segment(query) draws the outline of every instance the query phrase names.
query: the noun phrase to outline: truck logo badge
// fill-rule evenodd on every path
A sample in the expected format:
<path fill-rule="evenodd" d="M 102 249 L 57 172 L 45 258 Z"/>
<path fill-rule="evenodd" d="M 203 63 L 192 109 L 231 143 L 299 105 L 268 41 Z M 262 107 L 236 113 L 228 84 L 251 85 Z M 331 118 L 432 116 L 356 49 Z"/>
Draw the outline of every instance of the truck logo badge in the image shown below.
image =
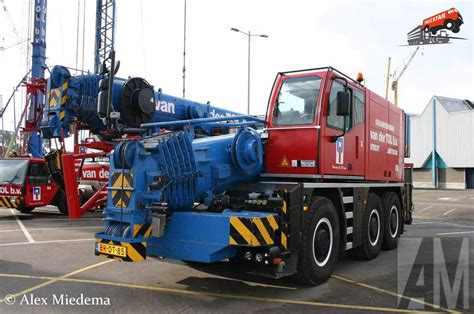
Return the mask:
<path fill-rule="evenodd" d="M 40 201 L 41 199 L 41 187 L 33 187 L 33 201 Z"/>
<path fill-rule="evenodd" d="M 283 156 L 283 158 L 280 164 L 280 167 L 289 167 L 289 165 L 290 165 L 288 160 L 286 156 Z"/>
<path fill-rule="evenodd" d="M 336 164 L 343 164 L 344 162 L 344 137 L 339 137 L 336 142 Z"/>
<path fill-rule="evenodd" d="M 461 26 L 464 22 L 460 12 L 454 8 L 450 8 L 450 9 L 436 14 L 430 17 L 423 19 L 421 25 L 419 25 L 407 33 L 407 38 L 408 46 L 413 45 L 417 46 L 421 45 L 436 44 L 449 44 L 451 39 L 459 39 L 466 40 L 466 38 L 456 37 L 449 36 L 448 31 L 449 31 L 455 34 L 459 32 Z"/>

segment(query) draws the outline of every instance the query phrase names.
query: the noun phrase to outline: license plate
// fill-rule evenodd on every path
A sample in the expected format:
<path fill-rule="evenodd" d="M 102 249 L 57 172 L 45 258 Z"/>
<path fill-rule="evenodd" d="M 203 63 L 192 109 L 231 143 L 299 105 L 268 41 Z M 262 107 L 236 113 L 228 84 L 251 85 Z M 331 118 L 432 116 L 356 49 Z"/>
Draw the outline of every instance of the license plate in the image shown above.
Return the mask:
<path fill-rule="evenodd" d="M 98 243 L 98 247 L 97 249 L 99 253 L 105 253 L 105 254 L 117 256 L 122 257 L 126 257 L 127 249 L 126 247 L 119 246 L 101 243 Z"/>

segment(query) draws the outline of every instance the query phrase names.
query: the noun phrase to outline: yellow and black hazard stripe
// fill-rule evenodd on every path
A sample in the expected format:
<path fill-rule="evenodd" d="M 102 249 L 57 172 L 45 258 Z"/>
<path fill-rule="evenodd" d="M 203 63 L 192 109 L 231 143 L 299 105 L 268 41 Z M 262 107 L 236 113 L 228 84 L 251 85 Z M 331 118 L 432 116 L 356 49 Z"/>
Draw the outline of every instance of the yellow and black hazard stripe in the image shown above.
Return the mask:
<path fill-rule="evenodd" d="M 49 107 L 51 108 L 56 107 L 58 106 L 61 95 L 61 89 L 59 88 L 54 88 L 56 89 L 51 89 L 49 95 Z"/>
<path fill-rule="evenodd" d="M 239 245 L 262 246 L 271 245 L 275 243 L 275 234 L 278 229 L 278 225 L 274 215 L 268 215 L 270 216 L 256 218 L 234 217 L 230 217 L 230 225 L 229 244 L 234 245 Z"/>
<path fill-rule="evenodd" d="M 126 256 L 123 257 L 105 253 L 98 252 L 96 249 L 95 255 L 128 262 L 137 262 L 142 261 L 146 259 L 146 254 L 147 242 L 127 242 L 115 241 L 104 239 L 96 238 L 96 242 L 106 244 L 123 247 L 126 249 Z"/>
<path fill-rule="evenodd" d="M 139 238 L 141 237 L 146 238 L 150 236 L 152 230 L 152 226 L 149 224 L 135 224 L 133 227 L 133 238 Z"/>
<path fill-rule="evenodd" d="M 132 188 L 133 184 L 133 174 L 129 172 L 113 172 L 111 178 L 112 187 L 115 188 L 112 192 L 112 200 L 115 207 L 119 208 L 123 208 L 128 207 L 132 192 L 125 189 Z"/>
<path fill-rule="evenodd" d="M 18 204 L 14 201 L 12 201 L 11 202 L 10 197 L 6 196 L 0 196 L 0 207 L 14 208 L 18 208 Z"/>
<path fill-rule="evenodd" d="M 287 224 L 283 224 L 280 231 L 280 244 L 284 251 L 288 249 L 288 239 L 287 230 L 288 226 Z"/>
<path fill-rule="evenodd" d="M 68 85 L 68 81 L 67 81 L 63 83 L 62 89 L 61 106 L 62 107 L 64 106 L 67 100 L 67 93 Z"/>
<path fill-rule="evenodd" d="M 49 93 L 49 107 L 52 108 L 57 107 L 59 103 L 61 108 L 59 114 L 59 118 L 62 122 L 63 121 L 65 117 L 65 105 L 68 99 L 67 93 L 68 85 L 68 81 L 64 82 L 61 88 L 59 88 L 51 89 Z"/>
<path fill-rule="evenodd" d="M 285 252 L 288 248 L 288 235 L 289 223 L 288 225 L 289 219 L 289 209 L 288 205 L 286 201 L 286 196 L 288 191 L 286 189 L 278 192 L 276 195 L 282 199 L 281 215 L 280 234 L 280 246 Z"/>
<path fill-rule="evenodd" d="M 65 103 L 66 103 L 68 98 L 67 95 L 68 82 L 67 81 L 63 83 L 62 90 L 61 105 L 61 109 L 59 115 L 60 121 L 63 121 L 65 118 L 65 112 L 66 114 L 65 107 Z"/>

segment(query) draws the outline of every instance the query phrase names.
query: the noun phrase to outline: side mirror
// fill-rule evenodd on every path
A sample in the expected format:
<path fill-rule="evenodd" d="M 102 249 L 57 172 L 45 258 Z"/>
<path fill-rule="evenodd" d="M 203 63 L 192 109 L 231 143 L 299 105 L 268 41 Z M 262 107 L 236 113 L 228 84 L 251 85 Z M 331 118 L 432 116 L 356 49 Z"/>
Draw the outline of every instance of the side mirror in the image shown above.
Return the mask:
<path fill-rule="evenodd" d="M 345 91 L 339 91 L 337 94 L 337 115 L 340 116 L 349 116 L 350 114 L 350 96 L 349 92 Z"/>

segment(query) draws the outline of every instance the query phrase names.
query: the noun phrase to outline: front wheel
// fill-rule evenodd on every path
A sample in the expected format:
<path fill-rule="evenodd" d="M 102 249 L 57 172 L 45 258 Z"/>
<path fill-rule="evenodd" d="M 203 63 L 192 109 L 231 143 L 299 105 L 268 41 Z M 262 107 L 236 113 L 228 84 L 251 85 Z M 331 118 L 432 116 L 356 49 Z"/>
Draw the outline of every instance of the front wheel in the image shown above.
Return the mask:
<path fill-rule="evenodd" d="M 378 195 L 374 193 L 369 193 L 366 207 L 364 209 L 364 213 L 362 223 L 362 244 L 355 249 L 356 256 L 361 259 L 370 260 L 378 256 L 382 246 L 384 230 L 383 219 L 383 208 L 382 203 Z"/>
<path fill-rule="evenodd" d="M 340 235 L 340 231 L 339 222 L 335 206 L 330 200 L 324 197 L 316 197 L 312 200 L 310 208 L 306 215 L 302 239 L 302 246 L 298 258 L 297 276 L 299 281 L 308 285 L 317 285 L 327 281 L 331 274 L 337 259 L 339 249 Z"/>
<path fill-rule="evenodd" d="M 65 193 L 62 189 L 59 189 L 55 197 L 55 199 L 54 203 L 62 214 L 64 215 L 68 215 L 69 214 L 68 211 L 67 201 Z"/>
<path fill-rule="evenodd" d="M 452 30 L 453 33 L 458 33 L 460 31 L 460 27 L 458 25 L 456 28 L 455 26 Z"/>
<path fill-rule="evenodd" d="M 455 26 L 454 22 L 451 20 L 446 20 L 444 24 L 444 25 L 448 30 L 452 30 Z"/>
<path fill-rule="evenodd" d="M 20 206 L 20 207 L 15 208 L 22 213 L 29 213 L 35 209 L 35 207 Z"/>

